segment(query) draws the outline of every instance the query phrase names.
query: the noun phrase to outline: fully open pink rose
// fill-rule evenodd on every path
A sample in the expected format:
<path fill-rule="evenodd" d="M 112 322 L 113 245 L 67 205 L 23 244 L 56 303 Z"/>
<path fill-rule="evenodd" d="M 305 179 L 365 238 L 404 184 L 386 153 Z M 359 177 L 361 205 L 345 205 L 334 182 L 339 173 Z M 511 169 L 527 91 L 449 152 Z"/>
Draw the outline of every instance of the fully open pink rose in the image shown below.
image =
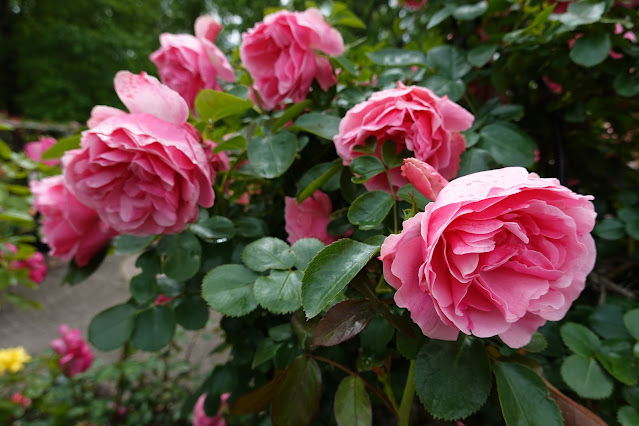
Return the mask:
<path fill-rule="evenodd" d="M 367 139 L 373 137 L 378 141 L 376 155 L 381 158 L 381 150 L 383 142 L 390 141 L 396 144 L 398 154 L 406 148 L 416 158 L 430 164 L 446 179 L 454 179 L 459 169 L 460 157 L 465 148 L 465 139 L 459 132 L 469 129 L 474 119 L 472 114 L 446 97 L 440 98 L 427 88 L 415 86 L 405 86 L 400 82 L 397 89 L 389 89 L 373 93 L 369 100 L 356 105 L 346 113 L 339 126 L 339 133 L 334 138 L 335 147 L 344 164 L 349 165 L 354 158 L 365 154 L 355 149 L 366 145 Z M 378 189 L 389 191 L 389 184 L 383 172 L 364 183 L 369 190 Z M 408 183 L 401 175 L 400 168 L 396 167 L 389 172 L 394 190 Z"/>
<path fill-rule="evenodd" d="M 207 395 L 205 393 L 199 397 L 194 407 L 192 426 L 226 426 L 226 422 L 222 414 L 226 407 L 230 394 L 226 393 L 220 396 L 221 403 L 217 414 L 213 417 L 209 417 L 206 415 L 204 407 Z"/>
<path fill-rule="evenodd" d="M 212 188 L 214 174 L 201 142 L 201 135 L 187 123 L 188 108 L 184 100 L 175 92 L 144 73 L 137 75 L 120 71 L 115 78 L 116 93 L 132 113 L 113 113 L 82 133 L 80 149 L 68 151 L 63 158 L 65 182 L 80 202 L 95 210 L 102 220 L 118 232 L 140 236 L 182 232 L 187 224 L 196 220 L 199 206 L 208 207 L 213 205 L 215 195 Z"/>
<path fill-rule="evenodd" d="M 397 289 L 395 300 L 398 306 L 407 308 L 425 335 L 435 339 L 454 340 L 459 331 L 481 337 L 499 336 L 510 347 L 521 347 L 529 342 L 533 333 L 548 320 L 554 321 L 562 318 L 584 287 L 586 277 L 593 267 L 596 253 L 593 239 L 589 233 L 593 228 L 596 214 L 590 197 L 575 194 L 554 179 L 543 179 L 521 168 L 506 168 L 467 175 L 452 181 L 440 192 L 435 202 L 428 204 L 425 211 L 404 222 L 403 231 L 388 237 L 380 249 L 386 281 Z"/>
<path fill-rule="evenodd" d="M 307 96 L 314 78 L 325 92 L 337 82 L 328 59 L 318 53 L 334 56 L 341 55 L 344 50 L 343 40 L 339 32 L 327 25 L 318 9 L 309 9 L 303 12 L 280 11 L 266 16 L 264 20 L 244 34 L 240 48 L 240 58 L 254 81 L 254 88 L 258 93 L 265 108 L 271 110 L 288 98 L 297 103 Z"/>
<path fill-rule="evenodd" d="M 327 229 L 332 211 L 332 204 L 329 196 L 321 191 L 317 190 L 314 194 L 298 204 L 296 198 L 292 197 L 285 197 L 285 228 L 288 235 L 287 241 L 291 244 L 302 238 L 315 238 L 320 240 L 326 244 L 329 244 L 341 238 L 329 234 Z"/>
<path fill-rule="evenodd" d="M 51 342 L 51 346 L 61 357 L 59 361 L 59 365 L 63 370 L 65 375 L 70 377 L 85 371 L 90 367 L 93 361 L 94 357 L 87 343 L 82 337 L 79 329 L 70 329 L 67 324 L 62 324 L 59 328 L 60 338 L 55 339 Z"/>
<path fill-rule="evenodd" d="M 84 266 L 88 264 L 92 257 L 104 247 L 117 233 L 103 222 L 99 217 L 96 211 L 87 207 L 78 201 L 75 197 L 65 186 L 63 177 L 61 175 L 46 178 L 41 181 L 33 181 L 29 184 L 34 197 L 34 208 L 42 214 L 42 227 L 43 241 L 51 248 L 51 255 L 66 260 L 74 258 L 77 265 Z"/>
<path fill-rule="evenodd" d="M 38 141 L 30 142 L 25 145 L 24 150 L 28 157 L 34 160 L 42 163 L 52 167 L 57 165 L 61 162 L 57 159 L 53 160 L 42 160 L 42 154 L 46 151 L 56 143 L 56 139 L 49 137 L 40 137 Z"/>
<path fill-rule="evenodd" d="M 150 60 L 157 66 L 162 82 L 180 94 L 187 102 L 190 108 L 193 108 L 195 98 L 200 90 L 205 89 L 222 90 L 218 78 L 228 82 L 235 82 L 235 76 L 232 68 L 224 54 L 215 46 L 214 41 L 222 27 L 215 19 L 209 16 L 203 16 L 196 19 L 195 30 L 196 35 L 161 33 L 160 38 L 161 47 L 150 55 Z"/>

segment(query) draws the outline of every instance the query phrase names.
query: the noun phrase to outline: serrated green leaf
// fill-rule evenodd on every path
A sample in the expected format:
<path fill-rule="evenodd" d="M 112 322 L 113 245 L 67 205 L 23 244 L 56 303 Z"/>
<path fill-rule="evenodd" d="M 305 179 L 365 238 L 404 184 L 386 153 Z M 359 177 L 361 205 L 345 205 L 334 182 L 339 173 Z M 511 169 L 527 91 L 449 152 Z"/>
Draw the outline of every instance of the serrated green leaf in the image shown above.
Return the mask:
<path fill-rule="evenodd" d="M 639 370 L 633 359 L 633 355 L 628 344 L 627 350 L 619 351 L 619 353 L 612 351 L 606 351 L 605 349 L 601 352 L 596 354 L 596 358 L 599 362 L 610 375 L 620 382 L 630 386 L 638 384 Z"/>
<path fill-rule="evenodd" d="M 323 242 L 314 238 L 303 238 L 296 241 L 291 248 L 296 257 L 295 266 L 298 270 L 305 270 L 309 263 L 315 255 L 325 247 Z"/>
<path fill-rule="evenodd" d="M 639 425 L 639 410 L 633 407 L 629 406 L 625 406 L 620 408 L 617 414 L 617 419 L 622 426 L 634 426 Z"/>
<path fill-rule="evenodd" d="M 135 276 L 131 279 L 129 287 L 132 297 L 139 303 L 144 303 L 150 301 L 158 297 L 158 289 L 156 275 L 146 273 L 142 273 Z"/>
<path fill-rule="evenodd" d="M 468 62 L 472 65 L 478 67 L 482 67 L 488 63 L 494 54 L 498 46 L 494 44 L 482 44 L 468 51 Z"/>
<path fill-rule="evenodd" d="M 301 285 L 302 271 L 288 271 L 272 270 L 269 276 L 257 278 L 253 289 L 256 300 L 261 306 L 274 313 L 284 314 L 292 312 L 301 307 Z"/>
<path fill-rule="evenodd" d="M 488 358 L 480 339 L 465 336 L 461 341 L 453 342 L 434 340 L 427 340 L 417 355 L 415 374 L 415 385 L 416 391 L 422 403 L 433 416 L 447 420 L 461 419 L 477 411 L 485 402 L 489 394 L 491 385 L 491 376 Z"/>
<path fill-rule="evenodd" d="M 89 340 L 94 346 L 103 351 L 109 351 L 118 348 L 128 341 L 133 331 L 135 322 L 136 308 L 127 304 L 122 304 L 114 306 L 103 311 L 93 318 L 89 326 L 88 335 Z"/>
<path fill-rule="evenodd" d="M 195 100 L 195 107 L 201 120 L 206 121 L 214 122 L 223 118 L 245 112 L 253 107 L 253 102 L 247 99 L 243 99 L 224 92 L 208 89 L 202 89 L 198 94 Z"/>
<path fill-rule="evenodd" d="M 541 378 L 532 370 L 521 364 L 494 362 L 493 369 L 496 377 L 499 400 L 507 426 L 519 425 L 536 426 L 562 426 L 564 423 L 557 403 L 549 397 L 548 389 Z"/>
<path fill-rule="evenodd" d="M 261 340 L 256 349 L 251 366 L 252 369 L 254 369 L 258 366 L 272 359 L 276 354 L 280 347 L 284 344 L 276 342 L 269 338 L 264 338 L 266 339 Z"/>
<path fill-rule="evenodd" d="M 636 74 L 624 73 L 618 73 L 613 82 L 613 87 L 617 93 L 621 96 L 626 97 L 633 97 L 639 95 L 639 80 L 636 76 Z"/>
<path fill-rule="evenodd" d="M 169 277 L 178 281 L 184 281 L 194 276 L 200 270 L 202 249 L 198 239 L 191 232 L 185 231 L 179 234 L 169 235 L 163 236 L 160 242 L 162 251 L 166 255 L 162 263 L 162 271 Z"/>
<path fill-rule="evenodd" d="M 234 316 L 240 316 L 245 315 L 254 310 L 258 305 L 253 292 L 253 287 L 255 280 L 259 277 L 256 273 L 241 265 L 231 264 L 215 267 L 204 277 L 202 287 L 202 296 L 207 303 L 214 309 L 225 315 Z"/>
<path fill-rule="evenodd" d="M 312 318 L 319 314 L 357 274 L 379 250 L 379 246 L 375 246 L 343 238 L 321 250 L 311 261 L 305 271 L 302 281 L 302 302 L 307 318 Z"/>
<path fill-rule="evenodd" d="M 315 360 L 301 355 L 288 366 L 285 378 L 272 402 L 271 419 L 274 425 L 304 426 L 310 424 L 319 409 L 322 382 L 320 369 Z"/>
<path fill-rule="evenodd" d="M 301 116 L 295 121 L 294 126 L 307 132 L 328 140 L 332 141 L 334 136 L 338 134 L 339 130 L 340 118 L 332 115 L 317 113 L 308 113 Z"/>
<path fill-rule="evenodd" d="M 548 345 L 548 344 L 545 338 L 542 334 L 538 332 L 534 332 L 531 338 L 531 340 L 523 349 L 530 352 L 540 352 L 544 350 Z"/>
<path fill-rule="evenodd" d="M 584 357 L 590 357 L 600 350 L 601 344 L 600 340 L 594 333 L 584 326 L 576 323 L 569 322 L 561 326 L 560 331 L 561 338 L 566 346 L 575 353 Z"/>
<path fill-rule="evenodd" d="M 387 191 L 376 190 L 362 194 L 356 199 L 349 208 L 348 213 L 348 218 L 350 222 L 364 230 L 372 229 L 381 223 L 392 209 L 394 201 L 392 196 Z"/>
<path fill-rule="evenodd" d="M 112 243 L 114 248 L 115 254 L 133 254 L 137 253 L 147 247 L 155 238 L 155 236 L 138 237 L 131 235 L 123 235 L 125 234 L 117 236 Z"/>
<path fill-rule="evenodd" d="M 472 69 L 466 58 L 466 53 L 462 50 L 454 46 L 448 45 L 440 45 L 429 50 L 426 56 L 426 65 L 435 70 L 439 73 L 451 80 L 455 80 L 459 79 L 465 75 Z"/>
<path fill-rule="evenodd" d="M 505 122 L 497 122 L 484 127 L 480 132 L 481 138 L 478 147 L 484 149 L 499 163 L 505 166 L 513 166 L 530 167 L 534 162 L 536 145 L 533 139 L 528 135 L 512 124 Z"/>
<path fill-rule="evenodd" d="M 359 176 L 352 179 L 356 183 L 363 183 L 376 175 L 385 171 L 385 168 L 380 159 L 375 156 L 367 155 L 362 155 L 353 159 L 349 167 L 352 173 Z"/>
<path fill-rule="evenodd" d="M 374 64 L 386 66 L 398 67 L 416 65 L 424 65 L 426 61 L 426 56 L 423 52 L 411 50 L 388 48 L 372 52 L 366 54 Z"/>
<path fill-rule="evenodd" d="M 563 361 L 560 371 L 563 380 L 579 395 L 584 398 L 599 399 L 607 398 L 611 395 L 613 388 L 613 382 L 606 374 L 594 358 L 588 358 L 578 355 L 571 355 Z"/>
<path fill-rule="evenodd" d="M 233 222 L 228 218 L 221 216 L 213 216 L 202 220 L 198 220 L 196 223 L 189 225 L 189 230 L 194 234 L 204 240 L 210 242 L 217 242 L 220 240 L 227 240 L 233 238 L 236 232 Z"/>
<path fill-rule="evenodd" d="M 336 391 L 334 399 L 334 411 L 336 420 L 339 426 L 367 426 L 372 425 L 372 408 L 369 396 L 366 391 L 364 383 L 361 378 L 353 376 L 346 376 L 340 383 Z"/>
<path fill-rule="evenodd" d="M 623 317 L 623 321 L 627 330 L 635 339 L 639 340 L 639 309 L 633 309 L 633 310 L 626 312 Z"/>
<path fill-rule="evenodd" d="M 277 238 L 271 237 L 265 237 L 251 243 L 245 247 L 242 253 L 242 260 L 246 266 L 255 271 L 260 272 L 272 269 L 286 270 L 291 268 L 295 263 L 296 259 L 289 245 L 285 242 Z"/>
<path fill-rule="evenodd" d="M 187 330 L 199 330 L 205 327 L 209 318 L 209 309 L 205 301 L 199 296 L 188 296 L 183 298 L 175 308 L 175 316 L 177 323 Z"/>
<path fill-rule="evenodd" d="M 135 325 L 131 339 L 131 343 L 140 350 L 152 352 L 158 351 L 168 344 L 173 337 L 176 323 L 173 310 L 165 306 L 156 306 L 140 313 L 135 320 Z"/>
<path fill-rule="evenodd" d="M 624 223 L 615 218 L 605 218 L 595 226 L 594 233 L 599 237 L 606 240 L 617 240 L 621 238 L 625 235 L 625 227 Z"/>
<path fill-rule="evenodd" d="M 271 135 L 254 137 L 249 140 L 247 146 L 249 164 L 251 168 L 258 176 L 271 179 L 280 176 L 290 167 L 294 160 L 297 150 L 297 139 L 294 134 L 287 131 L 280 131 Z"/>

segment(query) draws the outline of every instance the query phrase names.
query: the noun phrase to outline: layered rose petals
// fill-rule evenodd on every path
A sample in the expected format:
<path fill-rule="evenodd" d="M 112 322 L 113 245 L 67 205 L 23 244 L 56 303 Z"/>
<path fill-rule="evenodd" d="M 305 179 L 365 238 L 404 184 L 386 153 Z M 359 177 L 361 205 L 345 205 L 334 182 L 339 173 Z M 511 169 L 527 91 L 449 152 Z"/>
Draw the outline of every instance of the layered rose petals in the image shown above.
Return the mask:
<path fill-rule="evenodd" d="M 87 370 L 93 363 L 94 357 L 87 343 L 82 337 L 79 329 L 70 329 L 65 323 L 59 326 L 59 332 L 60 338 L 51 341 L 51 346 L 61 357 L 59 361 L 59 365 L 62 369 L 65 375 L 71 377 Z"/>
<path fill-rule="evenodd" d="M 553 179 L 543 179 L 520 168 L 506 168 L 472 174 L 452 181 L 440 193 L 435 202 L 427 205 L 426 211 L 404 222 L 403 232 L 387 237 L 381 249 L 385 278 L 396 290 L 395 302 L 409 310 L 413 319 L 428 337 L 449 340 L 455 339 L 459 331 L 481 337 L 499 336 L 510 347 L 520 347 L 528 343 L 533 332 L 548 320 L 554 321 L 562 318 L 584 287 L 586 276 L 593 269 L 596 253 L 591 233 L 596 215 L 590 197 L 576 194 Z"/>
<path fill-rule="evenodd" d="M 473 115 L 446 97 L 440 98 L 427 88 L 415 86 L 408 86 L 398 83 L 398 88 L 385 90 L 374 93 L 368 100 L 357 105 L 348 111 L 340 123 L 339 132 L 334 139 L 336 150 L 345 165 L 349 165 L 354 158 L 364 154 L 356 148 L 365 146 L 369 138 L 374 137 L 377 141 L 376 155 L 381 157 L 381 147 L 383 142 L 390 141 L 396 144 L 398 153 L 405 149 L 411 152 L 414 157 L 431 165 L 446 179 L 454 179 L 459 169 L 460 157 L 465 148 L 465 139 L 459 132 L 469 129 L 474 119 Z M 368 189 L 390 190 L 385 174 L 379 174 L 365 183 Z M 392 186 L 396 189 L 408 183 L 398 167 L 390 171 Z"/>
<path fill-rule="evenodd" d="M 331 200 L 328 195 L 318 189 L 314 194 L 298 204 L 294 197 L 285 197 L 285 228 L 288 235 L 287 241 L 291 244 L 302 238 L 315 238 L 327 244 L 337 241 L 340 237 L 330 235 L 326 229 L 331 220 L 332 206 Z"/>
<path fill-rule="evenodd" d="M 254 81 L 253 89 L 258 93 L 265 109 L 271 110 L 288 98 L 298 102 L 306 98 L 314 78 L 325 92 L 337 81 L 327 57 L 321 56 L 317 52 L 333 56 L 341 55 L 344 50 L 343 40 L 339 32 L 327 25 L 318 9 L 309 9 L 303 12 L 280 11 L 266 16 L 264 20 L 244 34 L 240 48 L 240 58 Z"/>

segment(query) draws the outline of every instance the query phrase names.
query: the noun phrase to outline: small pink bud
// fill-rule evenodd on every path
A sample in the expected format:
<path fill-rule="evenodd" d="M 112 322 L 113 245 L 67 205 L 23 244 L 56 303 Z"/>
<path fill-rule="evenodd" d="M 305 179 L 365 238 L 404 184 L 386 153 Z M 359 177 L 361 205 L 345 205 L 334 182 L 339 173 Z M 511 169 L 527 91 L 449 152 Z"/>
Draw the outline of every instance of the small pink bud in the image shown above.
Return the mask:
<path fill-rule="evenodd" d="M 431 200 L 435 200 L 440 191 L 448 184 L 448 181 L 439 174 L 436 169 L 427 163 L 414 158 L 406 158 L 402 167 L 402 175 L 406 177 L 415 187 L 418 191 Z"/>

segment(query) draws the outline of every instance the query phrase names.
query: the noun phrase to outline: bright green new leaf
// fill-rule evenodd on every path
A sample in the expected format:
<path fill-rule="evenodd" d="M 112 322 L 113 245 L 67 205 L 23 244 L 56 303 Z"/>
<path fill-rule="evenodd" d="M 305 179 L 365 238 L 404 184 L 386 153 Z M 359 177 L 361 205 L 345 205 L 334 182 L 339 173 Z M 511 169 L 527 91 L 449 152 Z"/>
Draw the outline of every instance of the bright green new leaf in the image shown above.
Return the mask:
<path fill-rule="evenodd" d="M 195 107 L 201 120 L 206 121 L 214 122 L 226 117 L 242 113 L 253 107 L 253 101 L 244 99 L 223 92 L 210 89 L 205 89 L 200 91 L 195 100 Z"/>
<path fill-rule="evenodd" d="M 77 134 L 72 136 L 65 138 L 60 139 L 53 145 L 43 153 L 41 158 L 44 160 L 48 160 L 55 159 L 62 157 L 66 151 L 79 148 L 80 144 L 81 134 Z"/>

